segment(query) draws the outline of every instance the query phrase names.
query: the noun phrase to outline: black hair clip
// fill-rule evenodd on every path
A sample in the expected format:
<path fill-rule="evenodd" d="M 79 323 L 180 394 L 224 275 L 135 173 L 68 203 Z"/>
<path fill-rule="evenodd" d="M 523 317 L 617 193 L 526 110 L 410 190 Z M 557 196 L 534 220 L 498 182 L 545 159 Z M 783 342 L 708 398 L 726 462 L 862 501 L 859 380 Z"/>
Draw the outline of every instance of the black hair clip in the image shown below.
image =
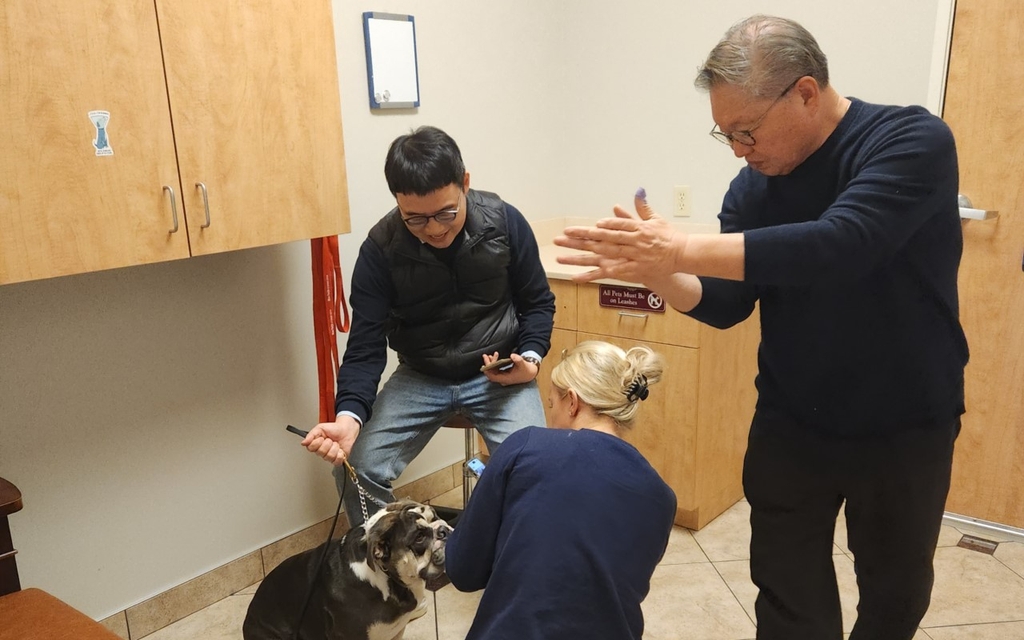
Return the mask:
<path fill-rule="evenodd" d="M 647 377 L 642 374 L 638 374 L 637 378 L 632 382 L 627 391 L 626 395 L 628 400 L 632 402 L 645 400 L 649 394 Z"/>

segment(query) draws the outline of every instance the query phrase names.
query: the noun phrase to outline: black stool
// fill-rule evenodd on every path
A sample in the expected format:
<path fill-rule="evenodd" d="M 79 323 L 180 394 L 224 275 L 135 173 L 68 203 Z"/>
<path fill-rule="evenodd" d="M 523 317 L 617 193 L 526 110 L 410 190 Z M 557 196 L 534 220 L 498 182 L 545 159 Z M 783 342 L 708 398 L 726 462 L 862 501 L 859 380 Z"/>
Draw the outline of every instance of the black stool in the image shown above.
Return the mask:
<path fill-rule="evenodd" d="M 463 509 L 448 507 L 433 507 L 438 515 L 454 527 L 456 522 L 467 504 L 471 495 L 472 485 L 476 477 L 466 464 L 471 459 L 475 456 L 475 435 L 476 427 L 467 417 L 461 414 L 455 414 L 442 425 L 445 428 L 463 429 L 465 436 L 465 460 L 462 465 L 463 471 Z"/>
<path fill-rule="evenodd" d="M 460 429 L 464 430 L 465 454 L 465 461 L 462 466 L 463 470 L 463 509 L 468 503 L 472 488 L 472 483 L 477 479 L 466 463 L 475 456 L 475 435 L 476 427 L 468 418 L 461 414 L 456 414 L 445 423 L 442 427 Z"/>

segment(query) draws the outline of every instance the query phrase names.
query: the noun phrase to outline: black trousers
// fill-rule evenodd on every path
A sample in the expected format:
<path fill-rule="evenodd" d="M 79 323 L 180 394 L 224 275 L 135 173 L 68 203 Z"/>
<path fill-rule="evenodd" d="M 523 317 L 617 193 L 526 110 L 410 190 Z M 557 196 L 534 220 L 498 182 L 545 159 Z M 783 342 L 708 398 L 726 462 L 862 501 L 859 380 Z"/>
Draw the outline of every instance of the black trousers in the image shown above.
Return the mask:
<path fill-rule="evenodd" d="M 960 430 L 959 418 L 946 425 L 854 440 L 825 439 L 781 417 L 762 413 L 754 417 L 744 464 L 743 485 L 751 510 L 751 578 L 760 590 L 755 604 L 758 640 L 842 640 L 842 620 L 838 588 L 832 558 L 834 529 L 838 512 L 845 499 L 849 549 L 853 552 L 859 592 L 858 618 L 849 640 L 911 640 L 929 605 L 934 576 L 933 561 L 950 480 L 954 441 Z"/>

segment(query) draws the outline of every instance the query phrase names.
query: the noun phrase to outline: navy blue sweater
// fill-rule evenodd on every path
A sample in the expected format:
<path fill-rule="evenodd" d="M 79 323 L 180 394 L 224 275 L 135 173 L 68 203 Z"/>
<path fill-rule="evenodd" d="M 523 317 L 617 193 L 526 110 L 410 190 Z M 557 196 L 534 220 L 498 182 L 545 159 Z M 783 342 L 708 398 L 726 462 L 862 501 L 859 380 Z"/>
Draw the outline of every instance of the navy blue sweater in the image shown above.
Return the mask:
<path fill-rule="evenodd" d="M 364 423 L 370 418 L 380 379 L 387 362 L 387 324 L 394 294 L 394 287 L 388 264 L 379 246 L 368 238 L 362 244 L 353 270 L 350 301 L 352 312 L 351 328 L 337 381 L 336 412 L 349 411 L 358 416 Z M 549 349 L 554 310 L 554 297 L 550 290 L 539 256 L 539 249 L 531 228 L 521 213 L 513 206 L 505 202 L 508 236 L 512 258 L 507 270 L 514 304 L 520 325 L 520 330 L 516 353 L 535 352 L 543 358 Z M 450 264 L 465 235 L 464 229 L 448 248 L 435 251 L 439 259 Z M 467 216 L 474 215 L 474 209 L 467 204 Z"/>
<path fill-rule="evenodd" d="M 854 99 L 840 125 L 819 149 L 787 176 L 767 177 L 747 167 L 733 180 L 719 216 L 723 233 L 744 232 L 745 282 L 701 278 L 704 292 L 700 303 L 688 315 L 718 327 L 727 327 L 747 317 L 759 300 L 762 330 L 757 381 L 759 412 L 776 412 L 825 434 L 848 437 L 949 423 L 963 412 L 963 372 L 969 353 L 959 321 L 957 274 L 963 244 L 957 203 L 958 171 L 954 140 L 946 124 L 922 108 L 879 106 Z"/>
<path fill-rule="evenodd" d="M 455 587 L 463 591 L 485 590 L 467 640 L 537 640 L 541 639 L 590 640 L 597 638 L 640 639 L 644 630 L 641 603 L 650 589 L 650 578 L 666 548 L 676 509 L 675 495 L 633 445 L 613 436 L 592 430 L 566 430 L 529 427 L 510 434 L 491 459 L 446 546 L 446 571 Z"/>

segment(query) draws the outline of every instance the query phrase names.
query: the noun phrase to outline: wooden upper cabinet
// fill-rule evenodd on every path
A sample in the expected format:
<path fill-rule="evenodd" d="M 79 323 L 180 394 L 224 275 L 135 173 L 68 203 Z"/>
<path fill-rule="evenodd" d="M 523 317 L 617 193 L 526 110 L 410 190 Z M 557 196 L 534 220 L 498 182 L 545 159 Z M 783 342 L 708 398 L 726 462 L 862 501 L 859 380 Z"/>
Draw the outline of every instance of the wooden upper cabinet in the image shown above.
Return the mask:
<path fill-rule="evenodd" d="M 0 130 L 0 284 L 141 264 L 343 233 L 350 231 L 331 0 L 288 3 L 261 1 L 203 3 L 187 0 L 83 0 L 73 3 L 50 0 L 4 0 L 0 5 L 0 103 L 5 121 Z M 97 152 L 94 142 L 102 139 L 89 115 L 96 110 L 110 113 L 103 131 L 112 152 Z M 174 190 L 179 226 L 175 233 L 170 190 Z M 211 217 L 206 227 L 206 208 L 199 183 L 205 185 Z"/>
<path fill-rule="evenodd" d="M 156 20 L 151 0 L 82 0 L 73 3 L 32 0 L 4 0 L 0 5 L 0 102 L 4 123 L 0 130 L 0 284 L 172 259 L 190 255 L 182 218 L 179 232 L 173 235 L 170 199 L 164 184 L 180 193 Z M 112 155 L 97 155 L 98 129 L 89 118 L 92 111 L 105 111 L 110 114 L 104 130 Z"/>
<path fill-rule="evenodd" d="M 316 0 L 290 3 L 265 0 L 238 2 L 209 2 L 197 0 L 156 0 L 159 22 L 192 254 L 197 255 L 343 233 L 350 231 L 333 22 L 330 0 Z M 208 228 L 202 188 L 198 184 L 205 185 L 210 217 Z"/>

